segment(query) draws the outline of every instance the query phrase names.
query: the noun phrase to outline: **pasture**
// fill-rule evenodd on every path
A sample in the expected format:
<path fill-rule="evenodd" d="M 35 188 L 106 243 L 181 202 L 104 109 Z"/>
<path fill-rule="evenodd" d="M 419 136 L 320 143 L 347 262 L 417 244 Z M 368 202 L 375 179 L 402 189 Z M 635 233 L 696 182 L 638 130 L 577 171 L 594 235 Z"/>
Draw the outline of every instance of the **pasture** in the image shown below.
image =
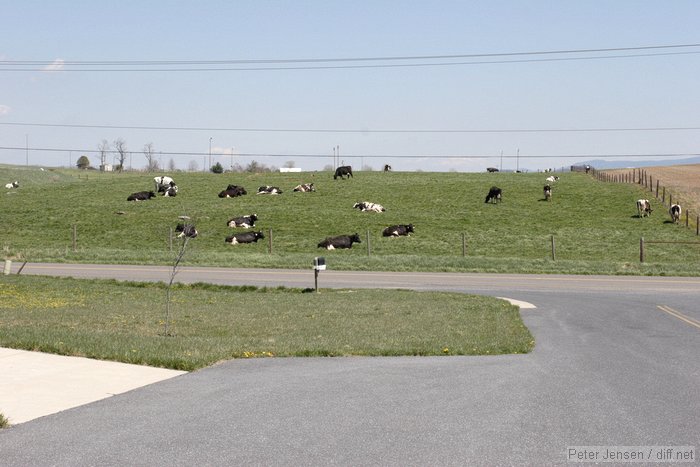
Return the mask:
<path fill-rule="evenodd" d="M 189 243 L 185 264 L 248 267 L 310 268 L 313 256 L 325 256 L 330 269 L 518 272 L 696 275 L 700 273 L 700 245 L 657 244 L 647 250 L 645 264 L 639 264 L 639 240 L 697 241 L 694 230 L 671 224 L 665 208 L 640 186 L 599 182 L 582 173 L 559 173 L 560 180 L 552 185 L 552 201 L 544 201 L 545 173 L 486 173 L 356 172 L 351 180 L 334 180 L 331 172 L 249 174 L 171 173 L 180 189 L 176 198 L 158 197 L 149 201 L 126 202 L 129 193 L 153 189 L 153 177 L 162 173 L 104 173 L 66 169 L 39 170 L 33 167 L 0 167 L 0 180 L 19 180 L 21 186 L 0 195 L 0 211 L 4 220 L 3 255 L 8 259 L 29 261 L 155 263 L 169 264 L 175 256 L 169 245 L 169 231 L 178 223 L 178 216 L 190 216 L 200 235 Z M 255 230 L 261 230 L 267 238 L 251 245 L 225 245 L 224 238 L 243 229 L 230 229 L 226 224 L 230 218 L 255 213 L 259 217 Z M 348 250 L 325 251 L 316 245 L 327 236 L 358 233 L 363 241 Z M 413 224 L 416 232 L 409 237 L 383 238 L 380 232 L 390 224 Z M 637 219 L 635 200 L 649 197 L 655 210 L 650 218 Z M 229 184 L 242 185 L 249 194 L 229 199 L 216 197 Z M 384 205 L 386 212 L 361 212 L 352 205 L 363 200 Z M 502 203 L 484 203 L 491 185 L 503 189 Z M 280 195 L 255 195 L 258 186 L 276 185 L 285 192 Z M 293 193 L 292 188 L 301 183 L 315 183 L 316 193 Z M 551 237 L 556 243 L 556 260 L 552 260 Z M 73 225 L 78 235 L 74 252 L 72 240 Z"/>

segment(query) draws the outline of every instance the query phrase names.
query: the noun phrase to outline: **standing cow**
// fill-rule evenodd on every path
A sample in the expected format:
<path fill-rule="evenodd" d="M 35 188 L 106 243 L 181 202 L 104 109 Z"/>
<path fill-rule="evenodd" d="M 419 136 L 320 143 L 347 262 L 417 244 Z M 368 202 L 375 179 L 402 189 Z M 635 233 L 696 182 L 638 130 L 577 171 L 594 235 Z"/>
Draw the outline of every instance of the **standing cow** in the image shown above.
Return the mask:
<path fill-rule="evenodd" d="M 342 180 L 344 176 L 347 176 L 348 178 L 353 177 L 352 171 L 352 167 L 350 166 L 340 166 L 335 170 L 334 177 L 332 178 L 337 179 L 339 176 Z"/>
<path fill-rule="evenodd" d="M 648 199 L 639 199 L 636 203 L 638 213 L 638 217 L 640 218 L 649 216 L 652 212 L 652 209 L 650 203 Z"/>
<path fill-rule="evenodd" d="M 669 213 L 671 217 L 673 223 L 677 223 L 679 222 L 682 210 L 681 206 L 678 204 L 672 204 L 669 210 Z"/>
<path fill-rule="evenodd" d="M 489 203 L 490 202 L 494 203 L 499 202 L 502 200 L 502 190 L 496 186 L 492 186 L 489 191 L 485 199 L 485 203 Z"/>
<path fill-rule="evenodd" d="M 544 186 L 543 191 L 544 195 L 544 199 L 547 201 L 551 201 L 552 195 L 552 191 L 551 186 L 547 184 L 547 185 Z"/>

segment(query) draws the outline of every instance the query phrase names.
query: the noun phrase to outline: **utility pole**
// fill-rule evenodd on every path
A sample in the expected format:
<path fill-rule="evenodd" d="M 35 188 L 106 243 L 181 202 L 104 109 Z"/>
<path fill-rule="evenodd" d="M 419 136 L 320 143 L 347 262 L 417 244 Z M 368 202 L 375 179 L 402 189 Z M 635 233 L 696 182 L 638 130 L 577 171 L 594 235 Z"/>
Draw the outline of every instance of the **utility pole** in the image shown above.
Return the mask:
<path fill-rule="evenodd" d="M 27 133 L 26 136 L 26 164 L 28 167 L 29 163 L 29 138 Z"/>
<path fill-rule="evenodd" d="M 209 168 L 211 168 L 212 164 L 212 137 L 210 137 L 209 140 Z"/>

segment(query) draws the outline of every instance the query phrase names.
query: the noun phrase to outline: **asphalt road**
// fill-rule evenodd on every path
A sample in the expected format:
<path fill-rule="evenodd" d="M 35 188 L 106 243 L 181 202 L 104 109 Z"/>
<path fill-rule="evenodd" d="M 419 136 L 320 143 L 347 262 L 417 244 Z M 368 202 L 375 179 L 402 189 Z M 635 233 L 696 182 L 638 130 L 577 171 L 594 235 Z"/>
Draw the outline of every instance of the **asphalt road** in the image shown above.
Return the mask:
<path fill-rule="evenodd" d="M 697 463 L 700 421 L 700 278 L 398 273 L 321 271 L 319 287 L 390 287 L 447 290 L 498 296 L 525 301 L 537 307 L 520 311 L 538 343 L 529 355 L 476 357 L 254 359 L 230 361 L 88 405 L 48 416 L 0 432 L 0 464 L 7 465 L 556 465 L 566 464 L 570 446 L 692 446 Z M 182 268 L 177 280 L 274 286 L 313 287 L 313 272 L 208 268 Z M 28 264 L 21 273 L 167 281 L 168 269 L 156 267 Z"/>

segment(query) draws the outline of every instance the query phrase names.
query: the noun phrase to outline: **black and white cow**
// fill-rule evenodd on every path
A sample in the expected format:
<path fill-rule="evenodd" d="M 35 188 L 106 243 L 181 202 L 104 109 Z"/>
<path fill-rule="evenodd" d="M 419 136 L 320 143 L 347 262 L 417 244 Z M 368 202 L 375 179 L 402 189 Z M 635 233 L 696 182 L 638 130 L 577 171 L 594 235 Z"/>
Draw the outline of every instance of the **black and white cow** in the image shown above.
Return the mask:
<path fill-rule="evenodd" d="M 167 176 L 158 176 L 154 178 L 155 187 L 154 191 L 157 193 L 164 192 L 175 185 L 174 181 L 171 177 Z"/>
<path fill-rule="evenodd" d="M 332 178 L 337 179 L 339 176 L 342 180 L 344 176 L 347 176 L 348 178 L 353 177 L 352 171 L 352 167 L 350 166 L 340 166 L 335 170 L 334 177 Z"/>
<path fill-rule="evenodd" d="M 388 172 L 392 171 L 392 169 L 391 165 L 387 164 L 385 164 L 384 167 L 384 172 Z"/>
<path fill-rule="evenodd" d="M 318 244 L 318 248 L 325 248 L 328 250 L 333 250 L 339 248 L 352 248 L 352 243 L 361 243 L 361 239 L 357 233 L 351 235 L 344 235 L 332 237 L 328 237 L 319 243 Z"/>
<path fill-rule="evenodd" d="M 359 209 L 363 212 L 384 212 L 386 209 L 382 205 L 375 203 L 363 201 L 364 202 L 358 202 L 353 205 L 353 208 Z"/>
<path fill-rule="evenodd" d="M 548 185 L 544 185 L 543 191 L 544 195 L 544 199 L 547 201 L 551 201 L 552 195 L 552 191 L 551 186 L 547 184 Z"/>
<path fill-rule="evenodd" d="M 179 233 L 177 236 L 178 238 L 182 237 L 195 238 L 199 235 L 194 225 L 188 224 L 178 223 L 175 229 L 175 231 Z"/>
<path fill-rule="evenodd" d="M 652 210 L 650 203 L 648 199 L 640 199 L 636 202 L 638 213 L 638 217 L 642 218 L 643 217 L 649 216 L 651 214 Z"/>
<path fill-rule="evenodd" d="M 559 177 L 557 176 L 550 176 L 546 178 L 547 183 L 548 182 L 553 183 L 559 180 Z"/>
<path fill-rule="evenodd" d="M 502 190 L 496 186 L 492 186 L 490 189 L 488 194 L 485 199 L 485 203 L 491 202 L 493 203 L 500 202 L 502 199 Z"/>
<path fill-rule="evenodd" d="M 237 227 L 246 228 L 250 228 L 255 226 L 255 222 L 258 218 L 256 214 L 249 214 L 251 215 L 233 218 L 227 221 L 227 226 L 233 228 Z"/>
<path fill-rule="evenodd" d="M 176 196 L 178 192 L 178 188 L 173 181 L 170 185 L 167 189 L 164 190 L 163 196 L 166 197 L 172 197 Z"/>
<path fill-rule="evenodd" d="M 219 198 L 231 198 L 246 195 L 247 193 L 245 189 L 241 186 L 233 185 L 229 184 L 225 190 L 221 191 L 218 195 Z"/>
<path fill-rule="evenodd" d="M 133 193 L 127 197 L 127 201 L 139 201 L 148 200 L 156 197 L 156 194 L 152 191 L 141 191 L 143 192 L 139 192 Z"/>
<path fill-rule="evenodd" d="M 305 184 L 301 184 L 296 186 L 293 190 L 295 192 L 314 192 L 316 191 L 313 183 L 309 183 Z"/>
<path fill-rule="evenodd" d="M 669 213 L 674 224 L 679 222 L 682 210 L 681 206 L 678 204 L 672 204 L 669 209 Z"/>
<path fill-rule="evenodd" d="M 234 245 L 239 244 L 256 243 L 260 239 L 265 239 L 263 232 L 259 231 L 257 232 L 248 232 L 236 234 L 226 237 L 225 242 Z"/>
<path fill-rule="evenodd" d="M 11 189 L 20 187 L 18 181 L 14 181 L 10 183 L 7 183 L 5 186 L 6 189 Z"/>
<path fill-rule="evenodd" d="M 403 223 L 399 225 L 393 225 L 388 227 L 383 230 L 382 235 L 385 237 L 389 237 L 408 236 L 412 233 L 414 233 L 414 228 L 413 224 L 409 224 L 405 225 Z"/>
<path fill-rule="evenodd" d="M 282 194 L 282 190 L 280 190 L 280 188 L 272 186 L 260 186 L 258 190 L 257 194 L 271 194 L 275 195 L 278 194 Z"/>

